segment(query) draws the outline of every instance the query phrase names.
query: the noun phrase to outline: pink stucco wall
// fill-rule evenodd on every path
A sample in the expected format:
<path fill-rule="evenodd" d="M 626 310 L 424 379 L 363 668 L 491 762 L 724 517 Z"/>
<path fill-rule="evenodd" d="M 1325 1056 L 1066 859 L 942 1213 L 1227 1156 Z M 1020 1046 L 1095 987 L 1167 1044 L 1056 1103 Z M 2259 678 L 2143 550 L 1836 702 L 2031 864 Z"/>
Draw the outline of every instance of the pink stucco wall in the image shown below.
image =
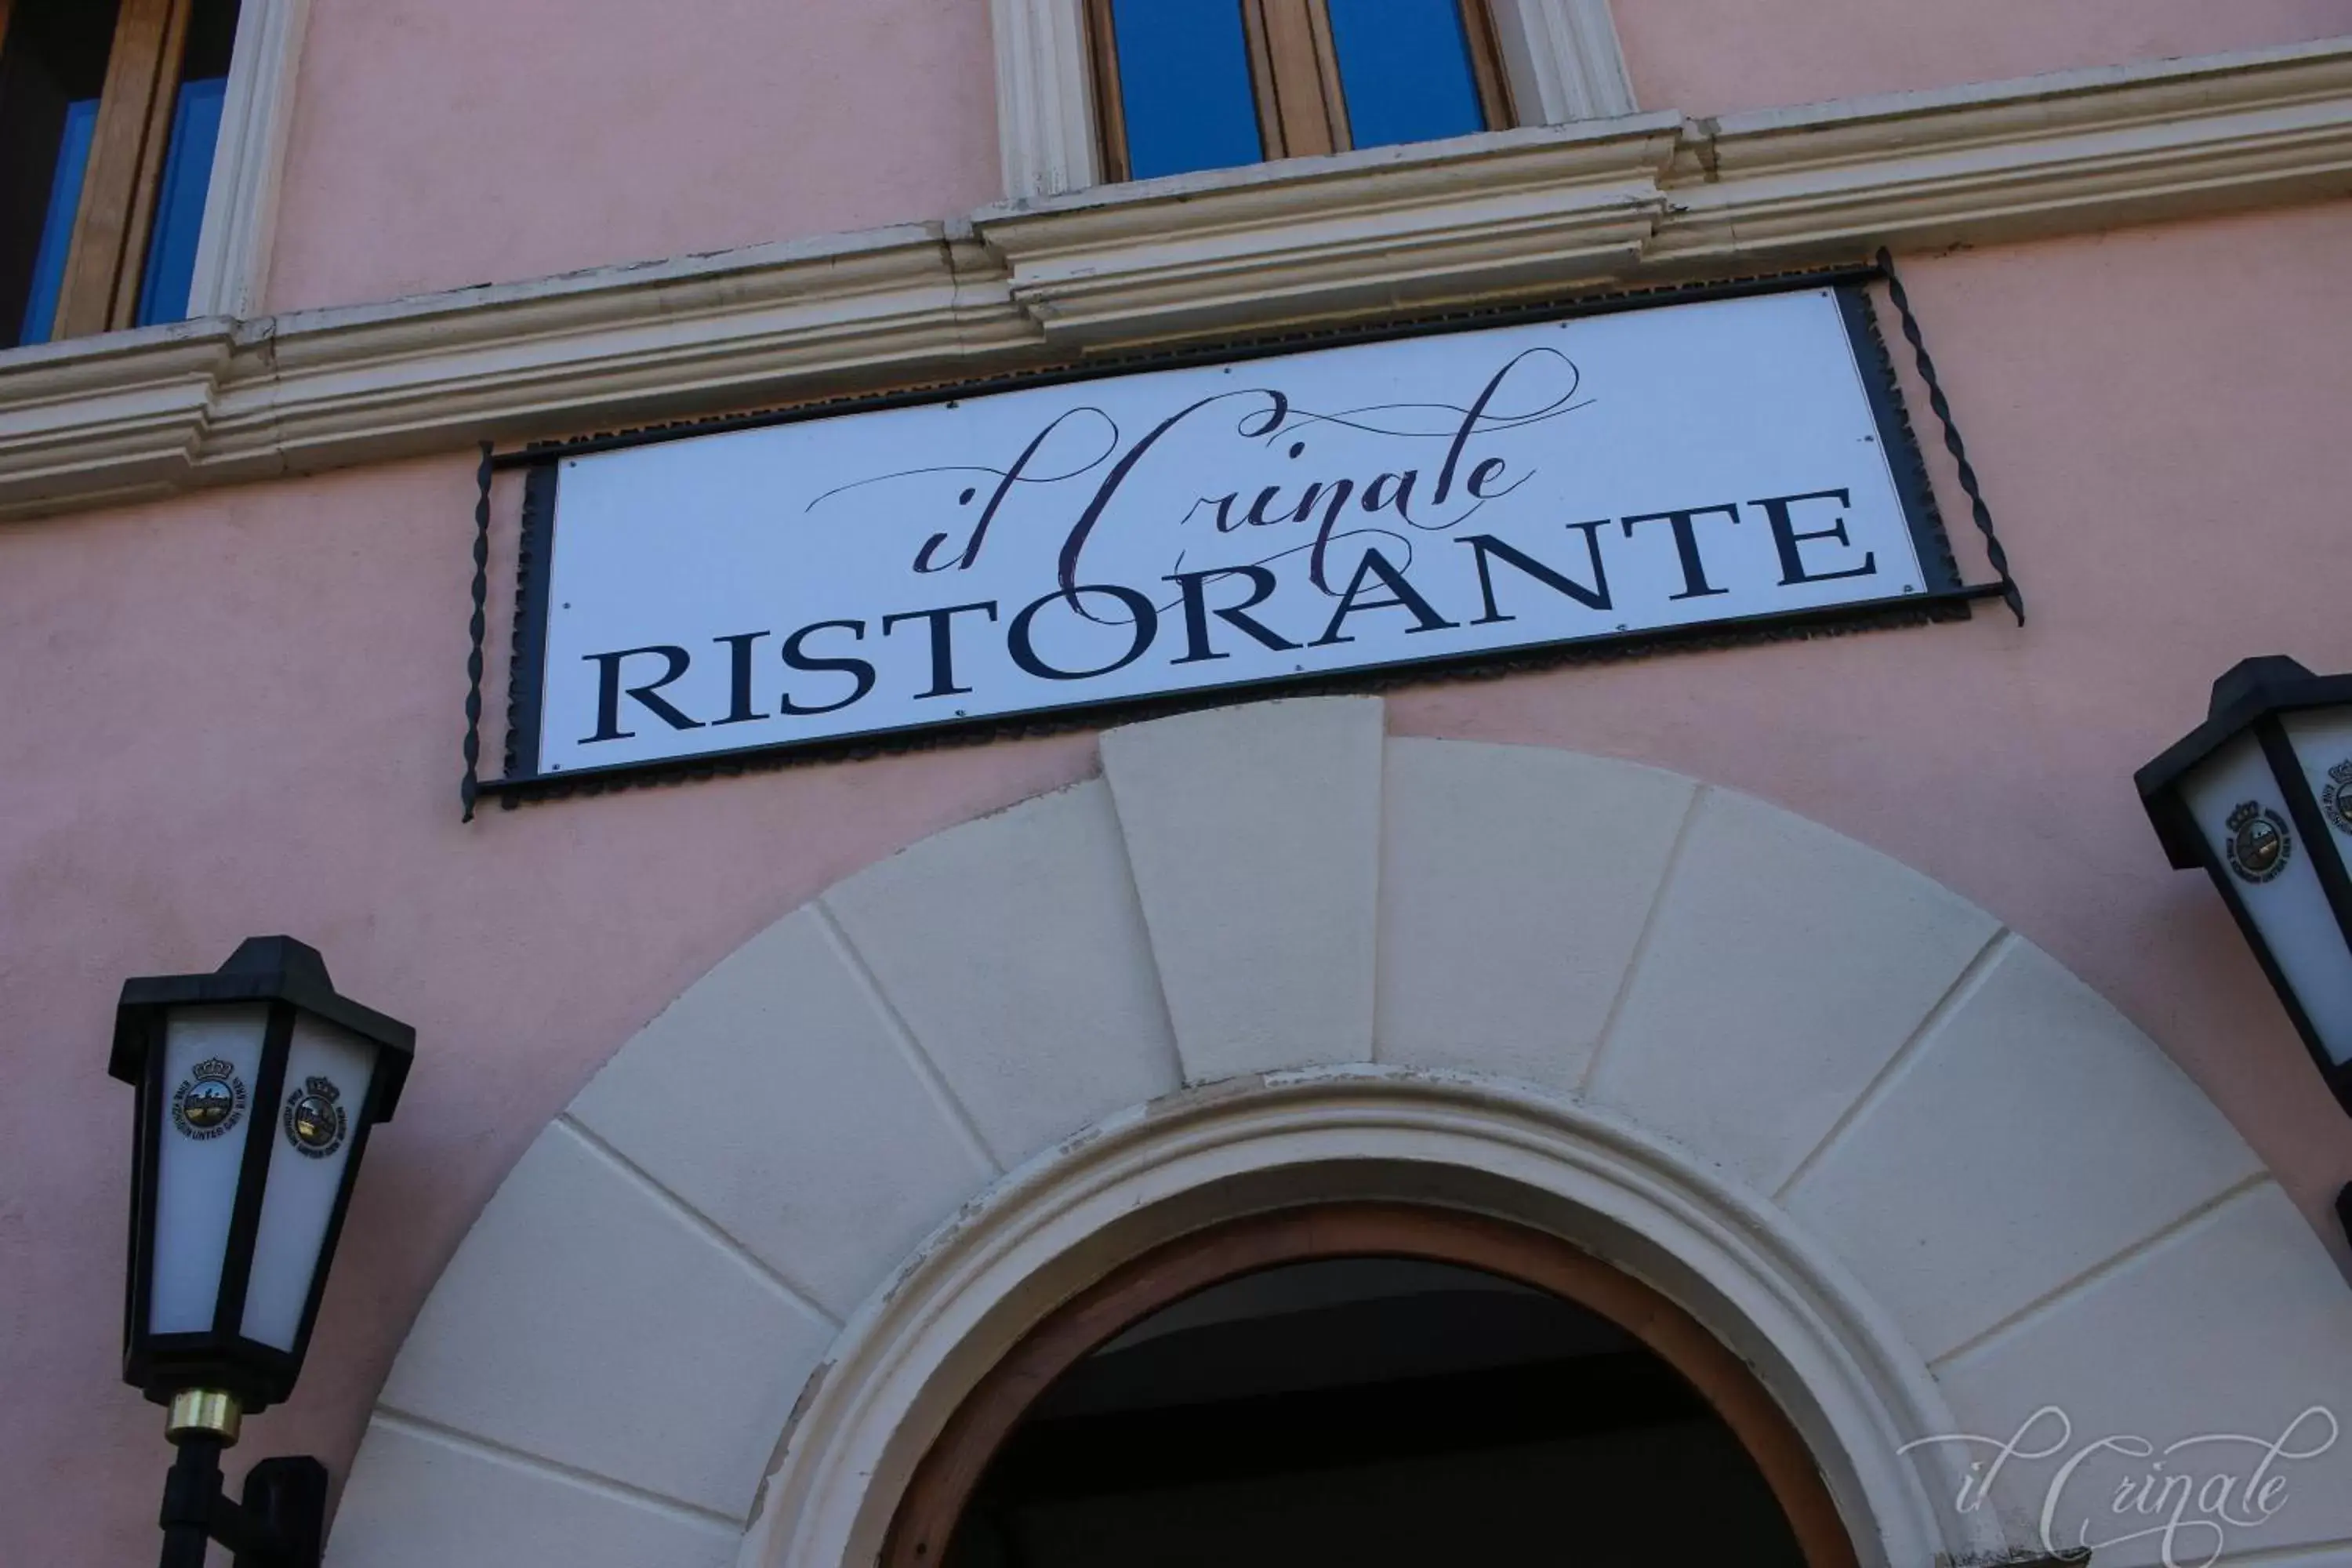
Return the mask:
<path fill-rule="evenodd" d="M 115 1381 L 129 1093 L 102 1074 L 114 992 L 124 975 L 211 967 L 245 934 L 285 930 L 323 947 L 344 990 L 416 1023 L 420 1062 L 401 1116 L 375 1143 L 303 1390 L 256 1428 L 252 1451 L 315 1451 L 343 1473 L 373 1394 L 424 1293 L 513 1159 L 598 1065 L 685 984 L 760 928 L 852 869 L 937 829 L 1076 776 L 1090 764 L 1086 735 L 887 759 L 552 805 L 457 825 L 455 797 L 469 565 L 470 460 L 457 458 L 205 494 L 146 508 L 0 528 L 0 1562 L 78 1568 L 144 1557 L 164 1459 L 158 1414 Z M 1886 850 L 1979 901 L 2084 974 L 2158 1038 L 2223 1108 L 2314 1216 L 2352 1170 L 2352 1126 L 2328 1100 L 2207 886 L 2167 868 L 2131 792 L 2131 771 L 2200 716 L 2209 680 L 2242 655 L 2284 650 L 2321 669 L 2352 668 L 2344 599 L 2352 323 L 2352 205 L 1915 260 L 1906 270 L 2033 609 L 2025 630 L 1990 614 L 1967 624 L 1403 690 L 1391 700 L 1399 731 L 1574 747 L 1654 762 L 1764 795 Z"/>
<path fill-rule="evenodd" d="M 624 0 L 312 0 L 266 309 L 282 312 L 967 212 L 1002 195 L 988 0 L 677 0 L 656 6 Z M 1697 115 L 2352 33 L 2349 0 L 1618 0 L 1614 11 L 1639 102 Z"/>
<path fill-rule="evenodd" d="M 2323 38 L 2352 32 L 2352 0 L 1612 0 L 1612 10 L 1639 104 L 1705 115 Z"/>
<path fill-rule="evenodd" d="M 266 308 L 280 312 L 961 213 L 1002 194 L 988 0 L 312 0 Z"/>

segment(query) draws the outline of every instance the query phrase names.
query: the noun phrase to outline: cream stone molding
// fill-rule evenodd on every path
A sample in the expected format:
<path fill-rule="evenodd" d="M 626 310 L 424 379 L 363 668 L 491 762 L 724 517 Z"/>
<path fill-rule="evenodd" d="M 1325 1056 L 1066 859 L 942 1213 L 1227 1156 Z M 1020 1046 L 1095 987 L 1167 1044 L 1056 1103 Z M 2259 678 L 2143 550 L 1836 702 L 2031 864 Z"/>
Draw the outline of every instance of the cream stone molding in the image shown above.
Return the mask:
<path fill-rule="evenodd" d="M 2243 55 L 2098 69 L 2010 83 L 2010 90 L 1951 89 L 1803 109 L 1764 110 L 1701 122 L 1679 151 L 1667 182 L 1675 210 L 1645 258 L 1661 267 L 1801 256 L 1880 243 L 1916 249 L 2026 238 L 2341 195 L 2352 190 L 2352 38 Z"/>
<path fill-rule="evenodd" d="M 869 389 L 878 381 L 978 373 L 1018 363 L 1037 340 L 1005 300 L 993 258 L 942 225 L 919 225 L 824 238 L 243 323 L 205 320 L 12 351 L 0 363 L 0 516 L 136 499 L 198 484 L 300 472 L 554 430 L 683 416 L 751 401 L 790 386 L 794 396 Z"/>
<path fill-rule="evenodd" d="M 1083 0 L 992 0 L 1000 146 L 1007 195 L 1017 198 L 1050 195 L 1091 186 L 1101 179 L 1101 162 Z"/>
<path fill-rule="evenodd" d="M 1822 1463 L 1870 1563 L 1996 1561 L 2009 1544 L 1992 1520 L 1936 1508 L 1963 1478 L 1943 1449 L 1921 1473 L 1897 1455 L 1909 1435 L 1950 1429 L 1952 1411 L 1899 1331 L 1833 1258 L 1685 1153 L 1615 1117 L 1549 1102 L 1505 1081 L 1359 1064 L 1265 1075 L 1138 1106 L 1039 1155 L 931 1237 L 844 1329 L 782 1442 L 746 1531 L 736 1568 L 874 1563 L 894 1503 L 927 1443 L 970 1385 L 969 1367 L 1009 1352 L 1024 1325 L 1096 1279 L 1107 1238 L 1129 1256 L 1217 1220 L 1301 1203 L 1381 1198 L 1454 1204 L 1552 1230 L 1614 1257 L 1638 1237 L 1685 1293 L 1714 1301 L 1713 1321 L 1781 1398 Z"/>
<path fill-rule="evenodd" d="M 240 8 L 217 144 L 192 279 L 188 311 L 192 317 L 243 317 L 253 313 L 266 289 L 285 155 L 294 109 L 296 73 L 307 26 L 310 0 L 249 0 Z"/>
<path fill-rule="evenodd" d="M 1061 1300 L 1162 1240 L 1234 1215 L 1349 1196 L 1446 1203 L 1548 1229 L 1639 1276 L 1697 1317 L 1759 1373 L 1806 1439 L 1870 1568 L 2010 1561 L 2032 1547 L 2048 1471 L 2010 1465 L 1983 1508 L 1954 1508 L 1972 1450 L 1912 1441 L 1956 1432 L 2002 1436 L 2056 1403 L 2084 1437 L 2275 1432 L 2313 1404 L 2352 1410 L 2352 1299 L 2318 1237 L 2227 1122 L 2157 1046 L 2053 960 L 1948 890 L 1873 849 L 1757 800 L 1639 764 L 1553 750 L 1391 736 L 1378 698 L 1252 703 L 1107 731 L 1097 775 L 935 835 L 855 874 L 751 939 L 669 1003 L 541 1131 L 478 1218 L 408 1331 L 351 1472 L 328 1552 L 329 1568 L 852 1568 L 868 1563 L 910 1468 L 986 1367 Z M 2231 1538 L 2228 1562 L 2339 1563 L 2352 1538 L 2352 1492 L 2304 1466 L 2271 1524 Z"/>
<path fill-rule="evenodd" d="M 1351 153 L 1097 189 L 1053 201 L 983 209 L 974 223 L 1008 266 L 1011 298 L 1051 341 L 1087 345 L 1205 333 L 1459 300 L 1608 283 L 1635 274 L 1671 208 L 1660 178 L 1671 166 L 1685 127 L 1679 116 L 1664 113 Z"/>
<path fill-rule="evenodd" d="M 211 406 L 197 465 L 238 474 L 331 467 L 356 437 L 393 453 L 442 447 L 469 427 L 485 437 L 673 416 L 750 401 L 788 385 L 796 396 L 862 390 L 904 379 L 982 373 L 1019 359 L 1036 336 L 1006 303 L 995 260 L 955 226 L 921 224 L 697 258 L 268 321 L 234 333 L 235 355 Z"/>
<path fill-rule="evenodd" d="M 1633 114 L 1637 107 L 1607 0 L 1498 0 L 1493 10 L 1520 125 L 1555 124 Z"/>
<path fill-rule="evenodd" d="M 1387 313 L 1865 258 L 1873 250 L 1997 241 L 2352 194 L 2352 39 L 1700 121 L 1643 114 L 1113 186 L 988 207 L 964 220 L 872 230 L 397 300 L 239 321 L 220 317 L 0 353 L 0 520 L 121 501 L 188 488 L 419 454 L 1003 372 L 1153 342 L 1380 317 Z"/>

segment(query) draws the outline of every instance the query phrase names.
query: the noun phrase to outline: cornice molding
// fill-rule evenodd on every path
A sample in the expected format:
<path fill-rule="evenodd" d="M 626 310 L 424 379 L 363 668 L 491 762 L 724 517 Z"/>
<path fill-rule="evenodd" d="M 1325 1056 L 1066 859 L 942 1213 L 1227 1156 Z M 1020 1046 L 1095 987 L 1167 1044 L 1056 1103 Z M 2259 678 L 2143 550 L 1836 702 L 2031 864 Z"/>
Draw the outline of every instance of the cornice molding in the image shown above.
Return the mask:
<path fill-rule="evenodd" d="M 1036 335 L 1010 306 L 994 259 L 969 236 L 925 224 L 836 237 L 369 307 L 277 319 L 245 335 L 218 395 L 197 467 L 223 474 L 314 470 L 376 453 L 404 455 L 467 442 L 650 422 L 752 403 L 779 393 L 813 398 L 994 366 L 1035 350 Z"/>
<path fill-rule="evenodd" d="M 1003 371 L 1145 342 L 1867 256 L 1879 244 L 1911 249 L 2074 232 L 2352 194 L 2352 39 L 1696 121 L 1653 113 L 1114 186 L 983 208 L 967 220 L 913 225 L 244 322 L 215 318 L 0 353 L 0 518 L 109 504 L 190 487 L 561 434 Z"/>
<path fill-rule="evenodd" d="M 2081 71 L 1982 88 L 1945 89 L 1727 117 L 1696 125 L 1667 179 L 1675 209 L 1649 253 L 1655 263 L 1775 258 L 1879 244 L 1909 249 L 2019 239 L 2313 199 L 2352 192 L 2352 38 L 2250 53 Z"/>
<path fill-rule="evenodd" d="M 1559 128 L 1530 129 L 1101 188 L 1055 201 L 992 206 L 974 215 L 975 228 L 1007 267 L 1010 298 L 1050 342 L 1092 346 L 1291 322 L 1506 293 L 1611 282 L 1636 272 L 1669 207 L 1660 179 L 1671 164 L 1685 122 L 1664 112 Z"/>

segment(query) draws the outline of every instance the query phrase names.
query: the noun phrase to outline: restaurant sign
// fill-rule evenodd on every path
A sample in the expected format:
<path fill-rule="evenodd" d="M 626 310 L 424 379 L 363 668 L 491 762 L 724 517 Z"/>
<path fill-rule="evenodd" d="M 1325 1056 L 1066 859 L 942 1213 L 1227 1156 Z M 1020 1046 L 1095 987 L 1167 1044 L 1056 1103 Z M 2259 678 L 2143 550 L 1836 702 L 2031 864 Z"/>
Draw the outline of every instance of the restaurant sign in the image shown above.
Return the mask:
<path fill-rule="evenodd" d="M 513 780 L 557 778 L 1194 694 L 1252 691 L 1365 672 L 1465 666 L 1571 646 L 1813 619 L 1948 598 L 1957 586 L 1858 288 L 1808 288 L 1076 379 L 551 456 L 533 474 L 518 652 Z"/>

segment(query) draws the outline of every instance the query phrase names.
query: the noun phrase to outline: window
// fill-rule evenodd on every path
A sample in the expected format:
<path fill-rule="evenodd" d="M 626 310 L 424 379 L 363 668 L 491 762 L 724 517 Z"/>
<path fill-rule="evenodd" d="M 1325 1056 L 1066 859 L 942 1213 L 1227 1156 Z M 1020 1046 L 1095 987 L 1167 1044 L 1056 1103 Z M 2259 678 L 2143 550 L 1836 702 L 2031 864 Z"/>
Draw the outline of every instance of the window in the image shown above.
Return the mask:
<path fill-rule="evenodd" d="M 0 0 L 0 342 L 21 344 L 180 319 L 188 315 L 239 22 L 235 0 Z"/>
<path fill-rule="evenodd" d="M 1089 22 L 1105 164 L 1111 179 L 1144 178 L 1256 162 L 1460 135 L 1514 124 L 1501 52 L 1485 0 L 1090 0 Z"/>
<path fill-rule="evenodd" d="M 1438 0 L 992 0 L 1000 142 L 1007 195 L 1016 199 L 1049 196 L 1171 168 L 1161 159 L 1197 168 L 1491 128 L 1547 125 L 1633 114 L 1636 108 L 1606 0 L 1475 0 L 1465 8 Z M 247 5 L 293 5 L 297 0 L 246 0 Z M 1122 61 L 1138 68 L 1122 81 Z"/>

